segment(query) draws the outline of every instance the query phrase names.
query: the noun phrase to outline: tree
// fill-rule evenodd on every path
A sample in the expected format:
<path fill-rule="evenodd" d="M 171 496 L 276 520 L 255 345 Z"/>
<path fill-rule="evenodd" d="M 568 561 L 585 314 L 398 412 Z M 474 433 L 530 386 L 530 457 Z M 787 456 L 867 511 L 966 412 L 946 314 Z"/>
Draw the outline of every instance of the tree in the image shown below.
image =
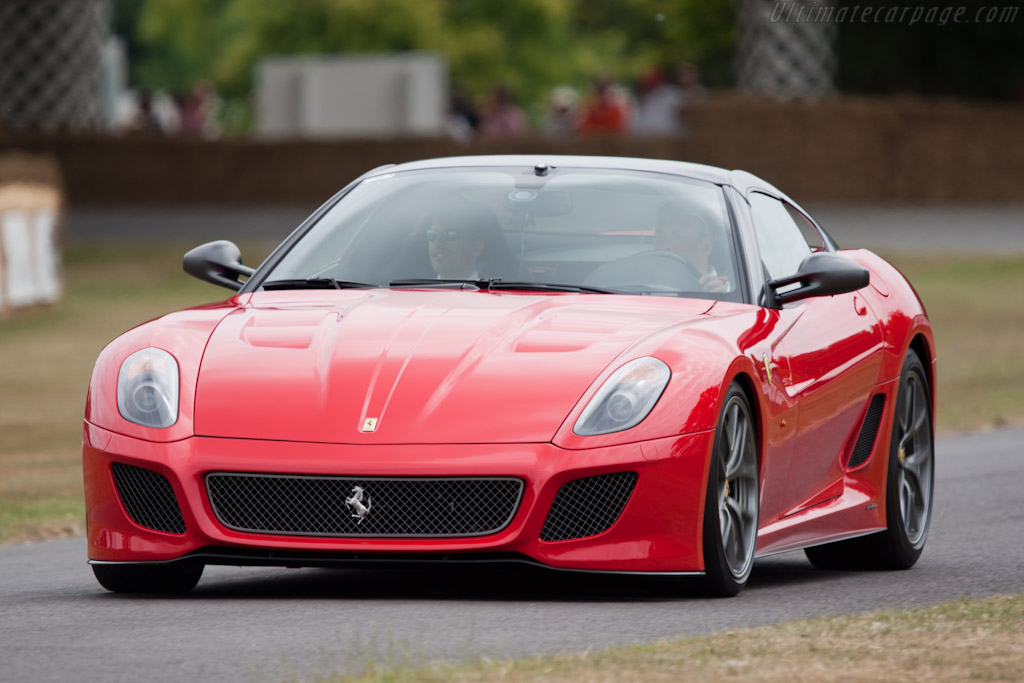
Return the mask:
<path fill-rule="evenodd" d="M 487 94 L 495 84 L 503 84 L 523 101 L 543 101 L 551 88 L 562 83 L 585 88 L 597 74 L 628 80 L 653 63 L 668 64 L 682 60 L 724 62 L 722 56 L 732 50 L 732 0 L 589 0 L 297 0 L 285 2 L 260 0 L 146 0 L 139 10 L 136 0 L 119 0 L 117 8 L 137 60 L 132 75 L 144 87 L 183 90 L 202 78 L 211 79 L 223 94 L 238 97 L 249 94 L 255 67 L 262 56 L 280 54 L 324 54 L 435 50 L 447 56 L 453 80 L 476 96 Z"/>

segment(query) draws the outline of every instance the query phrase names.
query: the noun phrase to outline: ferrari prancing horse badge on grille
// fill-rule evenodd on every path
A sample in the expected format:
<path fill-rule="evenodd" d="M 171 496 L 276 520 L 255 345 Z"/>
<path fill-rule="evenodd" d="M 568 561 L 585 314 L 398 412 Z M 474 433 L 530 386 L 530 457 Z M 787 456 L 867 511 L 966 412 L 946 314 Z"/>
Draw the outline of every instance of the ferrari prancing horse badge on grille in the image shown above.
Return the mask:
<path fill-rule="evenodd" d="M 372 501 L 368 493 L 366 496 L 366 504 L 363 503 L 364 491 L 363 487 L 355 486 L 352 490 L 353 495 L 345 500 L 346 505 L 353 509 L 352 517 L 358 519 L 357 524 L 360 524 L 371 509 L 372 505 Z"/>
<path fill-rule="evenodd" d="M 365 418 L 362 427 L 360 431 L 365 432 L 374 432 L 376 429 L 378 418 L 369 417 L 371 418 Z"/>

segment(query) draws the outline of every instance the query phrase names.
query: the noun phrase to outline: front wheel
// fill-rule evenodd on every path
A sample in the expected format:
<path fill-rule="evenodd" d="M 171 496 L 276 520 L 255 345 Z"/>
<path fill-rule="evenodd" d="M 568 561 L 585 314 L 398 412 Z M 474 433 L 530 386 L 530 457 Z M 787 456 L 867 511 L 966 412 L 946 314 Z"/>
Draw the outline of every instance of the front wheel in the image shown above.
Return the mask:
<path fill-rule="evenodd" d="M 92 569 L 97 580 L 105 589 L 118 593 L 141 593 L 162 594 L 185 593 L 191 591 L 197 584 L 203 572 L 204 564 L 178 562 L 164 565 L 93 564 Z"/>
<path fill-rule="evenodd" d="M 726 597 L 737 595 L 745 586 L 753 566 L 759 516 L 759 476 L 756 431 L 749 403 L 743 390 L 734 383 L 727 392 L 717 426 L 708 477 L 703 532 L 703 546 L 705 566 L 704 585 L 709 594 Z"/>

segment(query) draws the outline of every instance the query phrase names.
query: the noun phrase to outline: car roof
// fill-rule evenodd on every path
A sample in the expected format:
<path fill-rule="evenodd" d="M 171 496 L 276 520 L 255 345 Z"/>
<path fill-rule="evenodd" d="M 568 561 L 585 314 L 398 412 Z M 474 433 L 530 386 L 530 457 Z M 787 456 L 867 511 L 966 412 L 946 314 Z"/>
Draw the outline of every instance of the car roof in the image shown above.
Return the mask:
<path fill-rule="evenodd" d="M 553 167 L 565 167 L 615 169 L 670 173 L 720 184 L 734 184 L 731 172 L 722 168 L 694 163 L 669 160 L 606 156 L 557 155 L 538 153 L 536 154 L 460 156 L 427 159 L 409 162 L 387 167 L 386 172 L 421 170 L 437 168 L 470 167 L 531 166 L 543 164 Z M 375 175 L 385 168 L 373 170 L 370 175 Z"/>

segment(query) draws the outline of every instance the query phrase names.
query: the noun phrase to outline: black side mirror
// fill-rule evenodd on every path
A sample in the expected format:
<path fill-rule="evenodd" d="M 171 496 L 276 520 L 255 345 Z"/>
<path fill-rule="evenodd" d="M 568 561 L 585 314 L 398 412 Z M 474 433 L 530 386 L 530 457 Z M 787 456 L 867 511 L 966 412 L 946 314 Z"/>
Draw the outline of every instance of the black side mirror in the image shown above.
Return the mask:
<path fill-rule="evenodd" d="M 255 270 L 242 264 L 240 250 L 234 243 L 226 240 L 219 240 L 198 246 L 186 253 L 183 258 L 183 268 L 185 272 L 201 280 L 237 291 L 242 287 L 243 283 L 238 281 L 239 276 L 251 277 Z"/>
<path fill-rule="evenodd" d="M 844 257 L 828 253 L 814 253 L 803 260 L 796 274 L 768 282 L 768 287 L 773 294 L 776 304 L 781 305 L 812 297 L 842 294 L 858 290 L 869 285 L 869 271 Z M 796 288 L 780 292 L 780 289 L 795 284 L 800 284 Z"/>

